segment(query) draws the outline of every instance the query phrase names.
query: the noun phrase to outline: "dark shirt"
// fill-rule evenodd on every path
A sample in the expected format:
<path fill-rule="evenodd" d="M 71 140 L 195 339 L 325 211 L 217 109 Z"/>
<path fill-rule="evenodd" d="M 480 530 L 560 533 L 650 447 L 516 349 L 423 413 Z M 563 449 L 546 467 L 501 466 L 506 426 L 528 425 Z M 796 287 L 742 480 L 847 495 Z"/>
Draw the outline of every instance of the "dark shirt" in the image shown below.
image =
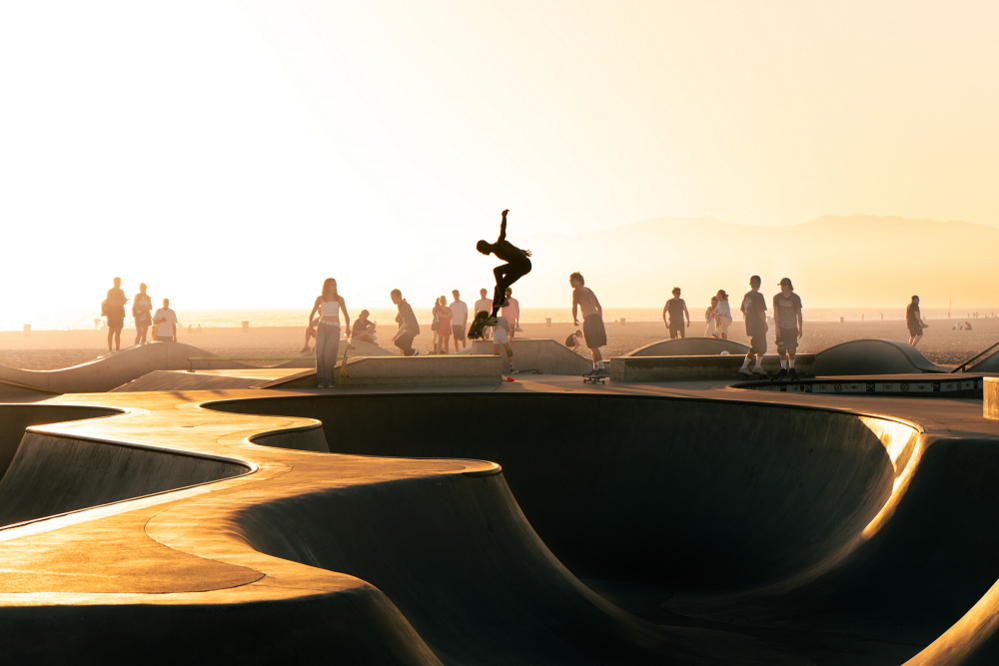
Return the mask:
<path fill-rule="evenodd" d="M 125 306 L 127 299 L 122 289 L 113 287 L 109 289 L 106 296 L 107 300 L 106 310 L 109 315 L 117 315 L 124 316 L 125 312 Z"/>
<path fill-rule="evenodd" d="M 908 329 L 917 329 L 921 328 L 920 321 L 920 313 L 918 304 L 910 302 L 906 309 L 906 321 Z"/>
<path fill-rule="evenodd" d="M 369 320 L 364 320 L 357 318 L 352 325 L 352 336 L 361 335 L 368 332 L 374 328 L 374 323 Z"/>
<path fill-rule="evenodd" d="M 761 314 L 767 310 L 764 296 L 760 293 L 751 291 L 744 296 L 744 305 L 746 334 L 750 337 L 754 337 L 766 334 L 766 328 L 765 321 L 761 318 Z"/>
<path fill-rule="evenodd" d="M 792 328 L 797 329 L 797 315 L 802 309 L 802 304 L 799 296 L 793 292 L 788 297 L 784 297 L 782 292 L 778 292 L 773 298 L 773 304 L 778 328 Z"/>
<path fill-rule="evenodd" d="M 398 313 L 395 321 L 402 327 L 406 328 L 409 334 L 415 336 L 420 334 L 420 328 L 417 320 L 412 308 L 405 299 L 398 304 Z"/>
<path fill-rule="evenodd" d="M 667 301 L 666 306 L 670 324 L 683 324 L 683 314 L 685 306 L 684 300 L 679 298 L 673 298 Z"/>

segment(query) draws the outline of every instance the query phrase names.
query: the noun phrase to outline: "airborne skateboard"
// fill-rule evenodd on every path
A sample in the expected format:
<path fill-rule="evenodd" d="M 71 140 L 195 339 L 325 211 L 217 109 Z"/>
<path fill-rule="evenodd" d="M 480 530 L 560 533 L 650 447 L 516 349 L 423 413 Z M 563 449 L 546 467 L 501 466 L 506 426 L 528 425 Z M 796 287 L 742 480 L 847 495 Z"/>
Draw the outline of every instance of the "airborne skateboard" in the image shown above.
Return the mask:
<path fill-rule="evenodd" d="M 489 314 L 484 311 L 480 311 L 475 316 L 469 328 L 467 336 L 468 338 L 473 340 L 482 339 L 483 333 L 489 318 Z"/>

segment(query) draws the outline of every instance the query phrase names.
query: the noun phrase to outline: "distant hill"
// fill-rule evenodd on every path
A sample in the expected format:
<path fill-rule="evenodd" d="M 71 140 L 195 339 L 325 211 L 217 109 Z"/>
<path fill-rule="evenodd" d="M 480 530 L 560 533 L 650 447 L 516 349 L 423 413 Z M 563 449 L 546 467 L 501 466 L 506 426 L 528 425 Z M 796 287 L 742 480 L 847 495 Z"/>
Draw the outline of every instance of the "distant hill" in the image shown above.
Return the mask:
<path fill-rule="evenodd" d="M 658 218 L 610 230 L 571 236 L 545 234 L 517 240 L 535 252 L 534 270 L 520 289 L 531 292 L 530 302 L 556 304 L 569 299 L 568 274 L 579 269 L 603 301 L 622 307 L 663 304 L 673 286 L 682 286 L 687 302 L 701 307 L 719 287 L 740 298 L 752 273 L 763 277 L 763 293 L 775 294 L 780 277 L 789 276 L 807 307 L 876 307 L 907 303 L 912 294 L 919 294 L 925 307 L 946 307 L 951 297 L 955 307 L 999 305 L 999 275 L 994 269 L 999 243 L 998 228 L 960 222 L 944 222 L 864 215 L 828 216 L 790 227 L 762 227 L 735 225 L 711 218 Z"/>

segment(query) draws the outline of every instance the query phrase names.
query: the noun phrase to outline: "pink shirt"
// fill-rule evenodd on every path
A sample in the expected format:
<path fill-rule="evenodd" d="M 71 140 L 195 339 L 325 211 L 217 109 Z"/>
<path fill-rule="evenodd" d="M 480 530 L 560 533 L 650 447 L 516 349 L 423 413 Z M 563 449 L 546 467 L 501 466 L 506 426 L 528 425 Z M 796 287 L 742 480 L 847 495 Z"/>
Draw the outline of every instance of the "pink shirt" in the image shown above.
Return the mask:
<path fill-rule="evenodd" d="M 511 325 L 511 327 L 516 327 L 519 323 L 519 302 L 512 296 L 508 298 L 510 305 L 501 309 L 501 313 L 503 317 L 507 318 Z"/>

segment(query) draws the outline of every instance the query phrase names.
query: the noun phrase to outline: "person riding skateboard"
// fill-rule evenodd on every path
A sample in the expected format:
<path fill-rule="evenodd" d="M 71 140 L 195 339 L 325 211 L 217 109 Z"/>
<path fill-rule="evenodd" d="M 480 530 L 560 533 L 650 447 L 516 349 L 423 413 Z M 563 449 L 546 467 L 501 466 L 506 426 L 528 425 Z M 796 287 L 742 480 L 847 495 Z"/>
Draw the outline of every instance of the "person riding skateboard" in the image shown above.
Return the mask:
<path fill-rule="evenodd" d="M 489 315 L 488 325 L 495 325 L 498 311 L 501 307 L 510 306 L 505 295 L 506 289 L 522 277 L 531 271 L 532 265 L 530 259 L 531 251 L 518 248 L 506 240 L 507 215 L 509 210 L 502 210 L 500 234 L 496 242 L 491 244 L 484 240 L 478 241 L 476 248 L 483 256 L 493 254 L 506 263 L 496 267 L 493 271 L 496 281 L 491 311 Z"/>

